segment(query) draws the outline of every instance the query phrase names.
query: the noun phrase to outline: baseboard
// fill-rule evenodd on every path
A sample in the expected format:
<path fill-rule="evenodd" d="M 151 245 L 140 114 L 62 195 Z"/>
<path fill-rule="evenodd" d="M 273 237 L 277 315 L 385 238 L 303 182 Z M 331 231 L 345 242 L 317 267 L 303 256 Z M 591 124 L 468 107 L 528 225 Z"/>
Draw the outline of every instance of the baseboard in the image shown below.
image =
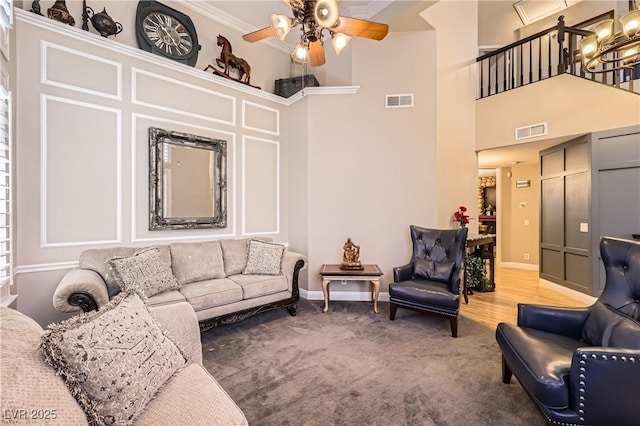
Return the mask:
<path fill-rule="evenodd" d="M 541 278 L 539 281 L 540 285 L 554 290 L 560 293 L 562 293 L 576 300 L 587 303 L 591 304 L 595 302 L 597 298 L 577 291 L 547 280 Z"/>
<path fill-rule="evenodd" d="M 371 292 L 358 292 L 350 291 L 346 292 L 334 291 L 330 291 L 330 301 L 371 301 Z M 324 296 L 322 291 L 309 291 L 304 289 L 300 289 L 300 296 L 306 300 L 324 300 Z M 380 302 L 389 302 L 389 296 L 388 292 L 380 292 L 378 300 Z"/>
<path fill-rule="evenodd" d="M 539 269 L 539 265 L 535 264 L 531 264 L 512 262 L 500 262 L 499 266 L 502 268 L 506 268 L 521 269 L 525 270 L 538 271 Z"/>

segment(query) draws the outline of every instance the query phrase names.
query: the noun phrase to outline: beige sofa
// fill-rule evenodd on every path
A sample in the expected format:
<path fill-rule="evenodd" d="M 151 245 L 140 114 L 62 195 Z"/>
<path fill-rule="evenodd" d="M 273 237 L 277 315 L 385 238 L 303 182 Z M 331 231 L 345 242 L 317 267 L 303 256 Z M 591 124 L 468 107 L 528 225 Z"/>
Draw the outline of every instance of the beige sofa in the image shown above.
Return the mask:
<path fill-rule="evenodd" d="M 282 258 L 281 273 L 277 275 L 243 274 L 247 265 L 250 239 L 223 239 L 213 241 L 181 243 L 157 246 L 165 262 L 169 263 L 173 274 L 181 285 L 177 290 L 166 291 L 148 298 L 147 303 L 151 306 L 160 306 L 186 301 L 192 306 L 203 330 L 225 323 L 235 322 L 262 311 L 278 307 L 285 307 L 291 315 L 295 315 L 299 298 L 298 279 L 299 271 L 307 264 L 304 255 L 285 250 Z M 72 313 L 94 310 L 106 304 L 120 289 L 108 267 L 108 260 L 116 256 L 130 256 L 142 248 L 124 247 L 87 250 L 81 253 L 78 267 L 67 272 L 57 286 L 53 298 L 54 307 L 61 312 Z M 260 241 L 271 243 L 270 239 L 261 237 Z"/>
<path fill-rule="evenodd" d="M 1 423 L 28 424 L 88 424 L 87 416 L 62 379 L 50 365 L 45 362 L 42 353 L 37 349 L 42 340 L 43 330 L 35 321 L 21 313 L 8 308 L 0 308 L 0 393 Z M 171 376 L 150 401 L 135 421 L 135 425 L 181 424 L 242 425 L 248 424 L 244 415 L 234 402 L 202 365 L 202 352 L 198 322 L 193 310 L 189 304 L 182 302 L 150 309 L 157 324 L 180 350 L 186 361 L 186 366 Z"/>

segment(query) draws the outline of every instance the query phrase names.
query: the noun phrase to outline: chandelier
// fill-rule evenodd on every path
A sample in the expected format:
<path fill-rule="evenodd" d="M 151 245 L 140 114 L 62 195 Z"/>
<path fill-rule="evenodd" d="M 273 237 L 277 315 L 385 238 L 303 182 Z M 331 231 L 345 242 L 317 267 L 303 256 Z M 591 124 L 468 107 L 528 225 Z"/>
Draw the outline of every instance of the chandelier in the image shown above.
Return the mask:
<path fill-rule="evenodd" d="M 614 33 L 614 19 L 607 19 L 597 24 L 594 28 L 595 34 L 582 39 L 579 44 L 583 59 L 583 68 L 589 73 L 599 73 L 625 69 L 633 69 L 640 61 L 640 3 L 633 9 L 619 19 L 622 28 L 620 32 Z M 596 69 L 600 64 L 604 66 L 600 69 Z"/>

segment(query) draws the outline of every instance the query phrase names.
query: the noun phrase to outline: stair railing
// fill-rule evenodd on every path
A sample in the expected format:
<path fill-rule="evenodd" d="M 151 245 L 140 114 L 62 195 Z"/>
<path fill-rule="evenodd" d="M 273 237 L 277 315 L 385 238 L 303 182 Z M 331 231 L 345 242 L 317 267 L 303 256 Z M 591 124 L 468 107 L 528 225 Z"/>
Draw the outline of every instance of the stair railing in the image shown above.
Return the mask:
<path fill-rule="evenodd" d="M 564 16 L 560 16 L 557 25 L 476 58 L 479 69 L 479 83 L 478 100 L 487 97 L 566 73 L 640 94 L 640 84 L 633 85 L 635 79 L 640 78 L 640 68 L 620 70 L 607 69 L 607 64 L 601 64 L 592 72 L 585 72 L 582 66 L 578 41 L 595 33 L 593 32 L 566 26 L 564 22 Z"/>

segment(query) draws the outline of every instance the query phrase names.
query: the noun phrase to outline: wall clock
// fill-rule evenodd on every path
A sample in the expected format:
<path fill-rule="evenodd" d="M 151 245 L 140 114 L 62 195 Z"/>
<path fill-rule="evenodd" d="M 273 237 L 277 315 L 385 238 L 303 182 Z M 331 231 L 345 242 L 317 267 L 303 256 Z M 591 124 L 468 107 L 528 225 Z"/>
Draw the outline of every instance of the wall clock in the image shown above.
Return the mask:
<path fill-rule="evenodd" d="M 194 25 L 190 17 L 178 11 L 156 1 L 142 0 L 138 3 L 136 14 L 136 34 L 139 47 L 143 50 L 195 67 L 200 47 Z"/>

